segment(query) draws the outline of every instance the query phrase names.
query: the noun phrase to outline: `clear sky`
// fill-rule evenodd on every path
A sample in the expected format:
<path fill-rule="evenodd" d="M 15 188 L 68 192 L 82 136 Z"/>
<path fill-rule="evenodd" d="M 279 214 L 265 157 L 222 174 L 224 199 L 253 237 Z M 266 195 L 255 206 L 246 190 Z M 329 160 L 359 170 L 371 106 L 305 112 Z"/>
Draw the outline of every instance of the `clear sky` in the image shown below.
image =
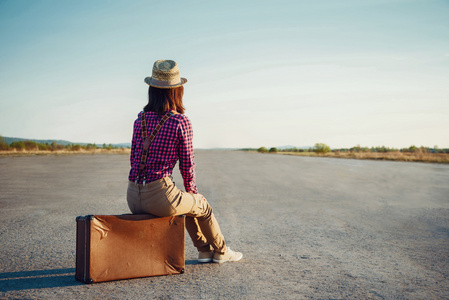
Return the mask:
<path fill-rule="evenodd" d="M 334 147 L 370 146 L 407 147 L 414 145 L 449 147 L 449 0 L 391 0 L 193 1 L 55 1 L 0 0 L 0 134 L 6 136 L 39 139 L 63 139 L 75 142 L 115 143 L 130 142 L 133 122 L 147 101 L 147 86 L 143 80 L 150 75 L 153 62 L 158 59 L 172 59 L 178 62 L 182 76 L 189 80 L 185 87 L 184 105 L 194 127 L 194 148 L 237 147 L 309 146 L 319 142 Z"/>

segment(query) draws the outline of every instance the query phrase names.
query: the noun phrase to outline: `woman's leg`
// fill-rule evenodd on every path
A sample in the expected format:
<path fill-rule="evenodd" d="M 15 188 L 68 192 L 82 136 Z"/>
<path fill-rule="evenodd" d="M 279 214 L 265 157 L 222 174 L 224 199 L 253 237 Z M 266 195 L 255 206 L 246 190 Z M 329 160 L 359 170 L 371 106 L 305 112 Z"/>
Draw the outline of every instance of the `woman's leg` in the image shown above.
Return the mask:
<path fill-rule="evenodd" d="M 199 194 L 189 194 L 182 192 L 182 198 L 186 197 L 185 201 L 188 203 L 189 195 L 193 200 L 193 205 L 190 212 L 185 212 L 187 216 L 191 216 L 195 218 L 197 222 L 195 224 L 196 228 L 192 228 L 201 233 L 205 237 L 207 241 L 214 249 L 214 253 L 201 253 L 198 260 L 200 262 L 209 262 L 211 261 L 221 263 L 232 261 L 237 261 L 244 257 L 242 253 L 233 251 L 226 247 L 224 238 L 219 227 L 217 220 L 216 220 L 211 207 L 205 198 Z M 202 254 L 207 254 L 203 256 Z M 213 256 L 209 255 L 213 254 Z"/>
<path fill-rule="evenodd" d="M 198 250 L 200 252 L 209 252 L 213 250 L 213 249 L 207 241 L 206 237 L 203 234 L 199 226 L 197 218 L 193 217 L 186 216 L 185 223 L 186 228 L 192 241 L 194 245 Z"/>
<path fill-rule="evenodd" d="M 128 190 L 128 205 L 133 213 L 149 213 L 160 217 L 186 214 L 186 228 L 196 248 L 201 252 L 210 251 L 211 246 L 217 254 L 224 254 L 227 250 L 224 238 L 211 207 L 205 198 L 200 194 L 194 194 L 183 192 L 176 187 L 169 177 L 166 177 L 143 186 L 129 183 Z"/>
<path fill-rule="evenodd" d="M 211 207 L 205 198 L 200 194 L 193 194 L 182 191 L 177 188 L 170 178 L 166 177 L 164 179 L 166 186 L 165 196 L 171 206 L 175 211 L 176 215 L 186 214 L 186 228 L 195 246 L 200 251 L 209 251 L 211 245 L 216 253 L 226 253 L 226 248 L 225 241 L 217 221 L 215 218 Z"/>
<path fill-rule="evenodd" d="M 220 253 L 226 253 L 226 247 L 224 237 L 221 231 L 218 223 L 213 213 L 212 208 L 204 197 L 200 194 L 190 194 L 182 192 L 182 196 L 187 203 L 192 202 L 192 208 L 188 211 L 183 212 L 187 215 L 186 224 L 186 228 L 195 244 L 195 239 L 212 246 L 215 252 Z M 199 251 L 210 251 L 205 247 L 201 248 L 197 247 Z M 187 219 L 191 219 L 188 222 Z"/>

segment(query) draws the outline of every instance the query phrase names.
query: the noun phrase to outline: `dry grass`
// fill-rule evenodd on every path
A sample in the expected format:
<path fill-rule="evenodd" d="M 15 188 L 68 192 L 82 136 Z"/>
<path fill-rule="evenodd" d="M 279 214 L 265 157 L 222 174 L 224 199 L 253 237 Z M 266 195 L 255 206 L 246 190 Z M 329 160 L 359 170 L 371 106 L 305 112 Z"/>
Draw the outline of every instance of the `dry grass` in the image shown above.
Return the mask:
<path fill-rule="evenodd" d="M 278 152 L 278 154 L 290 155 L 305 156 L 324 157 L 341 158 L 354 159 L 377 160 L 386 160 L 395 161 L 416 162 L 439 163 L 449 163 L 449 154 L 445 153 L 424 153 L 420 151 L 412 153 L 396 151 L 394 152 L 388 152 L 384 153 L 376 152 L 330 152 L 323 154 L 317 154 L 313 152 Z"/>
<path fill-rule="evenodd" d="M 46 155 L 44 156 L 53 155 L 63 155 L 86 154 L 130 154 L 131 150 L 126 148 L 122 149 L 103 149 L 93 149 L 89 150 L 81 149 L 76 151 L 64 150 L 66 149 L 60 150 L 51 151 L 43 150 L 18 150 L 14 149 L 5 151 L 0 151 L 0 156 L 23 156 Z"/>

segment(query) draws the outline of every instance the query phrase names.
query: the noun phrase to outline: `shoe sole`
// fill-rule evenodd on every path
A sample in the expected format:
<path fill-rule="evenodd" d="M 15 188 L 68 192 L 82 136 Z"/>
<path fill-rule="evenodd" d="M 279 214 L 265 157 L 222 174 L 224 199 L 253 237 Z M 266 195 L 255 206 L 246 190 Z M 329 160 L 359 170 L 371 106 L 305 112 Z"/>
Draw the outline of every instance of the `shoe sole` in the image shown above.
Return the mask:
<path fill-rule="evenodd" d="M 198 263 L 208 263 L 212 262 L 212 259 L 210 258 L 208 259 L 198 259 Z"/>
<path fill-rule="evenodd" d="M 215 263 L 218 263 L 233 262 L 241 260 L 243 256 L 243 254 L 237 258 L 227 260 L 223 260 L 213 259 L 211 260 Z"/>

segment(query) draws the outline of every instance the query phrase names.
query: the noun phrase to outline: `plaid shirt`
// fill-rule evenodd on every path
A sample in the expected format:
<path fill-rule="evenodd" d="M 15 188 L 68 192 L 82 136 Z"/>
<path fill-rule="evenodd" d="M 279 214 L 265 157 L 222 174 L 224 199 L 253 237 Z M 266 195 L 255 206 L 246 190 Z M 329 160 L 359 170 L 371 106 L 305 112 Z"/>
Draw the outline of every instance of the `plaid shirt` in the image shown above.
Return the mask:
<path fill-rule="evenodd" d="M 141 177 L 145 177 L 147 183 L 172 175 L 172 173 L 178 159 L 180 172 L 183 178 L 185 190 L 194 194 L 198 193 L 195 181 L 195 167 L 192 140 L 193 134 L 190 120 L 184 114 L 176 114 L 169 118 L 164 124 L 150 146 L 148 152 L 148 157 L 146 167 Z M 143 149 L 141 122 L 141 116 L 142 112 L 140 112 L 134 124 L 131 152 L 130 158 L 131 168 L 129 175 L 129 180 L 135 182 L 138 176 L 139 166 Z M 150 134 L 159 122 L 161 118 L 154 112 L 145 112 L 145 117 L 149 134 Z M 140 178 L 136 183 L 143 184 L 143 178 Z"/>

